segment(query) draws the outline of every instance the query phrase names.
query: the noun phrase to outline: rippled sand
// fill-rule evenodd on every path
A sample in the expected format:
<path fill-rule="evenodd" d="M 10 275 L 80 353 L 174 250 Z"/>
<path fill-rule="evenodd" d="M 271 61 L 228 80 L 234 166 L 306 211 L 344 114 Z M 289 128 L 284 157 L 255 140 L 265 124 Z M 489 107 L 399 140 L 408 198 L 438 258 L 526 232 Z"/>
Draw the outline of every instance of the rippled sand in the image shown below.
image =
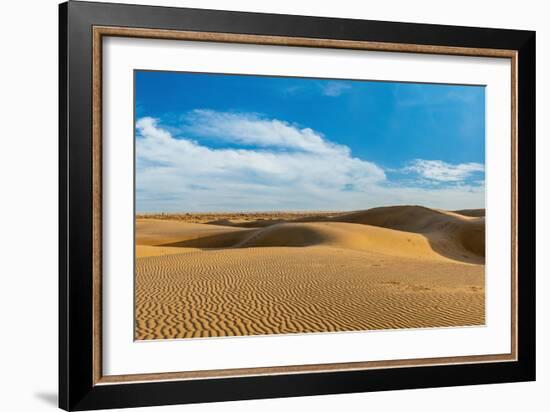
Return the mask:
<path fill-rule="evenodd" d="M 180 338 L 368 330 L 377 329 L 480 325 L 485 323 L 484 262 L 484 217 L 414 207 L 375 209 L 329 217 L 302 217 L 286 222 L 225 221 L 225 225 L 192 223 L 179 220 L 138 219 L 136 243 L 136 339 Z"/>

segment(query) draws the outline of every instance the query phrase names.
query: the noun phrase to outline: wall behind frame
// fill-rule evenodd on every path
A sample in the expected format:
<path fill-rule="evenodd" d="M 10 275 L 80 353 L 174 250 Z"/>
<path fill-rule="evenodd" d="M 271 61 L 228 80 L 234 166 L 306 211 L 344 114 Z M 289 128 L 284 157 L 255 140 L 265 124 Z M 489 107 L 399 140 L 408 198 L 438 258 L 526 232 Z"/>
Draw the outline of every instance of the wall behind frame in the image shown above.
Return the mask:
<path fill-rule="evenodd" d="M 3 336 L 0 358 L 3 372 L 0 376 L 0 383 L 5 390 L 1 401 L 2 409 L 13 411 L 53 411 L 57 403 L 57 0 L 31 0 L 24 2 L 5 2 L 1 7 L 2 64 L 0 68 L 0 131 L 0 200 L 1 233 L 0 238 L 0 271 L 1 275 L 0 300 Z M 537 165 L 538 169 L 537 224 L 537 274 L 538 382 L 528 383 L 297 398 L 139 409 L 143 411 L 255 411 L 308 410 L 327 411 L 394 410 L 405 409 L 424 412 L 477 410 L 518 411 L 529 405 L 532 411 L 542 411 L 547 403 L 545 388 L 550 387 L 550 355 L 543 349 L 550 344 L 550 302 L 542 297 L 550 294 L 550 262 L 542 260 L 549 243 L 545 233 L 550 230 L 550 217 L 542 211 L 550 208 L 550 191 L 544 187 L 542 176 L 550 176 L 550 141 L 550 122 L 544 114 L 550 112 L 550 80 L 543 73 L 550 73 L 550 31 L 545 4 L 537 0 L 512 1 L 508 0 L 466 0 L 452 3 L 433 0 L 395 0 L 384 2 L 289 0 L 262 2 L 250 0 L 163 0 L 117 0 L 124 3 L 131 3 L 339 17 L 537 30 Z"/>

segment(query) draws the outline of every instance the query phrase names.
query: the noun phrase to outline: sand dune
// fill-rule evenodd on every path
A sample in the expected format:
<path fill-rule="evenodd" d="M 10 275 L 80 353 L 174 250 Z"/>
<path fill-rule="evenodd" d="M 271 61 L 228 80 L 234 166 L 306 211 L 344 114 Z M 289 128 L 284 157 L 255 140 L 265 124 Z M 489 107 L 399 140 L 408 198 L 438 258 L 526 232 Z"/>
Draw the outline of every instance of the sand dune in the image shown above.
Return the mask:
<path fill-rule="evenodd" d="M 172 254 L 178 254 L 191 252 L 195 251 L 199 251 L 201 249 L 192 248 L 170 247 L 157 246 L 145 245 L 136 245 L 136 258 L 148 257 L 155 256 L 162 256 Z"/>
<path fill-rule="evenodd" d="M 217 221 L 213 224 L 201 224 L 178 221 L 147 219 L 138 219 L 136 226 L 136 244 L 141 245 L 161 245 L 167 247 L 216 248 L 241 247 L 266 247 L 285 246 L 298 247 L 318 245 L 328 245 L 359 250 L 370 250 L 402 256 L 433 258 L 436 254 L 451 259 L 471 263 L 483 263 L 485 252 L 485 217 L 475 218 L 464 216 L 454 212 L 441 211 L 417 206 L 398 206 L 373 209 L 337 215 L 333 217 L 324 216 L 300 218 L 288 222 L 278 219 L 234 223 L 226 219 Z"/>
<path fill-rule="evenodd" d="M 429 242 L 431 247 L 435 252 L 452 259 L 475 263 L 483 263 L 485 254 L 485 218 L 464 216 L 457 213 L 438 210 L 417 206 L 397 206 L 391 207 L 378 208 L 346 214 L 335 218 L 339 221 L 383 227 L 401 231 L 422 234 Z"/>
<path fill-rule="evenodd" d="M 328 247 L 314 246 L 306 248 L 256 248 L 215 250 L 138 259 L 136 277 L 137 339 L 146 339 L 256 335 L 261 334 L 348 331 L 380 329 L 475 325 L 484 324 L 484 285 L 483 266 L 467 265 L 451 262 L 389 257 L 385 255 Z"/>
<path fill-rule="evenodd" d="M 299 214 L 286 217 L 273 213 L 266 218 L 239 216 L 238 221 L 222 216 L 208 224 L 190 223 L 180 218 L 176 220 L 141 218 L 136 220 L 136 338 L 147 339 L 339 331 L 395 328 L 476 325 L 484 323 L 484 219 L 479 211 L 466 213 L 441 211 L 414 206 L 398 206 L 346 213 Z"/>
<path fill-rule="evenodd" d="M 237 228 L 232 228 L 220 226 L 174 221 L 150 219 L 138 219 L 136 222 L 136 246 L 153 246 L 167 248 L 179 248 L 183 247 L 192 248 L 203 248 L 230 247 L 242 240 L 244 236 L 248 234 L 247 229 Z M 140 250 L 147 251 L 147 255 L 155 254 L 153 248 L 144 249 L 136 248 L 137 257 L 141 257 Z"/>
<path fill-rule="evenodd" d="M 328 246 L 346 249 L 367 251 L 395 256 L 403 256 L 428 259 L 439 259 L 444 258 L 432 250 L 426 238 L 418 234 L 406 233 L 384 228 L 346 223 L 336 222 L 323 222 L 319 223 L 289 223 L 273 225 L 265 229 L 256 231 L 235 247 L 292 247 L 315 246 Z"/>

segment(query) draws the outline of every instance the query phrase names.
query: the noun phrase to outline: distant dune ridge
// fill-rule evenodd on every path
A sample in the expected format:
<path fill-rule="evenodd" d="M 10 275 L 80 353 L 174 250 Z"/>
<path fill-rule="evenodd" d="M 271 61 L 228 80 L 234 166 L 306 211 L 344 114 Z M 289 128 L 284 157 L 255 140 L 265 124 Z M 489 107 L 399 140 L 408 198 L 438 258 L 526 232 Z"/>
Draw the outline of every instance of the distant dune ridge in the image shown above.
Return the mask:
<path fill-rule="evenodd" d="M 418 327 L 481 325 L 485 322 L 484 287 L 485 228 L 485 210 L 442 211 L 418 206 L 394 206 L 351 212 L 232 214 L 191 214 L 138 216 L 136 223 L 136 338 L 141 339 L 176 338 L 340 331 Z"/>
<path fill-rule="evenodd" d="M 464 216 L 461 211 L 453 212 L 441 211 L 418 206 L 394 206 L 340 214 L 334 217 L 321 216 L 303 217 L 287 221 L 280 219 L 235 222 L 225 219 L 210 222 L 206 225 L 179 221 L 144 219 L 138 219 L 137 244 L 178 247 L 208 248 L 247 247 L 290 247 L 326 245 L 362 250 L 384 250 L 389 253 L 402 254 L 419 257 L 437 254 L 457 260 L 479 263 L 483 262 L 485 253 L 485 217 L 471 218 L 471 214 L 482 215 L 480 210 L 470 211 Z M 390 230 L 381 230 L 376 228 L 384 228 Z M 254 230 L 242 230 L 248 228 Z"/>

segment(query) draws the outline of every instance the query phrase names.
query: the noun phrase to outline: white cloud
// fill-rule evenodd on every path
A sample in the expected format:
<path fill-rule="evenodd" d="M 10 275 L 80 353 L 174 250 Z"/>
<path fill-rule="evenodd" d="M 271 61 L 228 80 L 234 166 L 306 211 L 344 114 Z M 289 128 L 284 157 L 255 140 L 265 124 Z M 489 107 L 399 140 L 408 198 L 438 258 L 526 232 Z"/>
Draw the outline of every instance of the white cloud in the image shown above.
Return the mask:
<path fill-rule="evenodd" d="M 323 208 L 327 198 L 352 184 L 355 190 L 363 190 L 386 179 L 384 171 L 373 163 L 351 157 L 347 147 L 332 144 L 310 129 L 300 129 L 280 121 L 248 118 L 244 121 L 237 116 L 211 112 L 209 116 L 212 131 L 222 131 L 226 121 L 232 141 L 260 144 L 270 149 L 213 149 L 186 138 L 175 138 L 167 131 L 159 127 L 155 119 L 148 117 L 139 119 L 136 125 L 138 136 L 136 143 L 137 151 L 137 174 L 138 208 L 144 203 L 148 209 L 159 199 L 174 199 L 173 207 L 183 210 L 198 208 L 259 208 L 263 204 L 280 208 L 279 203 L 295 204 L 297 208 L 303 208 L 306 202 L 311 202 L 310 208 Z M 245 137 L 239 138 L 237 132 L 242 131 Z M 293 136 L 297 140 L 293 143 L 287 140 Z M 281 151 L 280 146 L 292 150 Z"/>
<path fill-rule="evenodd" d="M 323 83 L 322 88 L 322 93 L 326 96 L 335 97 L 339 96 L 346 90 L 350 89 L 352 87 L 348 84 L 343 82 L 334 81 L 330 81 L 330 82 Z"/>
<path fill-rule="evenodd" d="M 469 162 L 470 163 L 453 164 L 447 163 L 440 160 L 434 160 L 414 159 L 401 171 L 407 173 L 414 173 L 425 179 L 438 182 L 461 182 L 466 180 L 475 173 L 484 172 L 484 164 Z"/>
<path fill-rule="evenodd" d="M 255 114 L 247 114 L 220 112 L 209 110 L 194 110 L 185 117 L 190 126 L 186 130 L 192 130 L 194 134 L 204 137 L 211 137 L 243 145 L 251 145 L 265 147 L 275 147 L 300 150 L 315 153 L 328 153 L 341 152 L 346 155 L 349 150 L 346 146 L 338 145 L 324 139 L 322 135 L 309 128 L 300 128 L 287 122 L 275 119 L 267 119 Z"/>
<path fill-rule="evenodd" d="M 433 207 L 446 208 L 483 207 L 483 188 L 466 186 L 435 189 L 400 187 L 388 181 L 384 170 L 374 163 L 353 157 L 346 146 L 334 144 L 312 129 L 306 129 L 275 119 L 267 119 L 260 116 L 202 111 L 193 115 L 199 120 L 195 125 L 204 135 L 235 143 L 250 145 L 249 149 L 223 148 L 211 148 L 185 137 L 175 137 L 150 117 L 140 118 L 136 124 L 137 135 L 136 144 L 136 191 L 138 211 L 318 210 L 352 210 L 392 204 L 420 204 Z"/>

